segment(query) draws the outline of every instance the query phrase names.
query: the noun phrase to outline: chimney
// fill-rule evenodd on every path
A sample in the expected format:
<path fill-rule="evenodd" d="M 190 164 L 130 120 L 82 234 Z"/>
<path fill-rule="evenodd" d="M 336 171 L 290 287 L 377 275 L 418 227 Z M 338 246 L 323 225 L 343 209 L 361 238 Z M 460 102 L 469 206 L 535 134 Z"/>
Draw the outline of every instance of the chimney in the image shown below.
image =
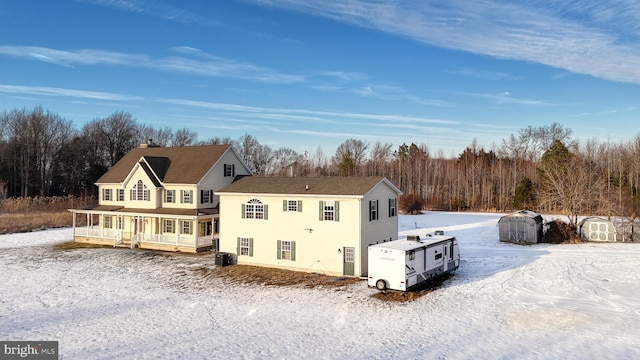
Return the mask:
<path fill-rule="evenodd" d="M 145 148 L 160 147 L 160 145 L 154 144 L 152 139 L 148 139 L 148 141 L 149 142 L 140 144 L 140 148 Z"/>

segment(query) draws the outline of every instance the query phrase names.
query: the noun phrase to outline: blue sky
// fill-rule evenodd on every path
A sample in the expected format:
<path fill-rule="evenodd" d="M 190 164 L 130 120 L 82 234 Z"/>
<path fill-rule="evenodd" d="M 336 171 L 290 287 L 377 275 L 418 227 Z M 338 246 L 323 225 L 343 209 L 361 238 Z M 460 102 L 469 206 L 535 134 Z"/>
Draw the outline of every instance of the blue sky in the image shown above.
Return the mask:
<path fill-rule="evenodd" d="M 487 149 L 500 146 L 502 140 L 528 126 L 544 126 L 556 122 L 573 130 L 575 139 L 619 143 L 640 134 L 640 3 L 634 0 L 584 1 L 501 1 L 299 0 L 195 0 L 173 1 L 137 0 L 12 0 L 0 2 L 0 111 L 40 105 L 74 122 L 79 129 L 83 123 L 119 111 L 129 112 L 142 124 L 178 129 L 186 127 L 197 132 L 201 140 L 216 136 L 238 138 L 247 133 L 273 148 L 284 147 L 314 153 L 319 145 L 328 156 L 347 138 L 392 143 L 395 149 L 402 143 L 425 143 L 432 152 L 455 157 L 474 141 Z"/>

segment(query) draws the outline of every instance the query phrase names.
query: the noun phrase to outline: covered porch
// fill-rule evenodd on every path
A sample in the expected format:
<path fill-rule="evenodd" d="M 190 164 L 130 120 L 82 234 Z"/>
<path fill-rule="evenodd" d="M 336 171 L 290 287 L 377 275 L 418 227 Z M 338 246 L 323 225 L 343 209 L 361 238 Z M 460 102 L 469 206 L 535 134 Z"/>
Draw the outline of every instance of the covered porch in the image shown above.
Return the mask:
<path fill-rule="evenodd" d="M 97 206 L 70 210 L 73 215 L 73 231 L 74 241 L 118 247 L 123 247 L 182 252 L 198 252 L 212 249 L 217 250 L 219 234 L 218 229 L 219 214 L 217 209 L 201 209 L 197 210 L 173 209 L 128 209 L 120 207 Z M 78 223 L 87 224 L 82 226 Z"/>

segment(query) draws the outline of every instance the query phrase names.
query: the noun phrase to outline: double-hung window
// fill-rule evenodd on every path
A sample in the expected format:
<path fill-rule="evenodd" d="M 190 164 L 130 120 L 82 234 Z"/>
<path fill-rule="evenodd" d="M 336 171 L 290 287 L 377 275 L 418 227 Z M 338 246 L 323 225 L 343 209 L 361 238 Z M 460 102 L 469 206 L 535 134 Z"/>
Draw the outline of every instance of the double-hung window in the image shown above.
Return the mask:
<path fill-rule="evenodd" d="M 166 233 L 175 233 L 175 220 L 171 219 L 163 219 L 163 232 Z"/>
<path fill-rule="evenodd" d="M 397 198 L 390 198 L 389 201 L 389 217 L 393 217 L 397 215 Z"/>
<path fill-rule="evenodd" d="M 286 260 L 295 261 L 296 241 L 281 240 L 277 240 L 277 259 L 282 260 Z"/>
<path fill-rule="evenodd" d="M 188 220 L 182 220 L 181 223 L 180 233 L 182 234 L 191 235 L 192 233 L 192 222 Z"/>
<path fill-rule="evenodd" d="M 238 255 L 249 256 L 253 256 L 253 238 L 242 237 L 238 237 L 237 241 Z"/>
<path fill-rule="evenodd" d="M 339 201 L 319 201 L 319 221 L 339 221 Z"/>
<path fill-rule="evenodd" d="M 370 201 L 369 202 L 369 221 L 378 220 L 379 216 L 378 209 L 378 200 L 372 200 Z"/>
<path fill-rule="evenodd" d="M 167 203 L 175 203 L 175 190 L 165 190 L 165 195 L 164 202 Z"/>
<path fill-rule="evenodd" d="M 106 215 L 104 215 L 104 222 L 103 227 L 108 229 L 112 228 L 112 216 Z"/>
<path fill-rule="evenodd" d="M 103 190 L 103 201 L 111 201 L 112 199 L 112 189 L 106 188 L 104 189 Z"/>
<path fill-rule="evenodd" d="M 193 200 L 192 201 L 193 194 L 193 190 L 181 190 L 181 203 L 187 204 L 191 204 Z"/>
<path fill-rule="evenodd" d="M 235 175 L 235 164 L 224 164 L 224 177 L 234 177 Z"/>
<path fill-rule="evenodd" d="M 301 212 L 302 210 L 302 201 L 300 200 L 283 200 L 283 211 L 286 212 Z"/>
<path fill-rule="evenodd" d="M 117 201 L 119 201 L 121 202 L 125 200 L 125 190 L 123 189 L 117 189 Z"/>
<path fill-rule="evenodd" d="M 200 202 L 201 204 L 205 204 L 212 203 L 213 201 L 213 190 L 201 190 L 200 193 L 201 197 Z"/>

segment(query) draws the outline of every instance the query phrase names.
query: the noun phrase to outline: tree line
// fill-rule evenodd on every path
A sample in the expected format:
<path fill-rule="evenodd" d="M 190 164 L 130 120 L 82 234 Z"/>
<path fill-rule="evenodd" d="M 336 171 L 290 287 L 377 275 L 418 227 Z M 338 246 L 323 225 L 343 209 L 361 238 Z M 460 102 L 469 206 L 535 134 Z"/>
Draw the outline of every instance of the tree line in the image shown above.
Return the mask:
<path fill-rule="evenodd" d="M 212 144 L 232 144 L 255 173 L 268 176 L 386 176 L 406 194 L 419 197 L 426 208 L 448 210 L 503 211 L 525 209 L 547 213 L 564 213 L 574 224 L 578 215 L 622 216 L 637 220 L 640 215 L 640 195 L 637 190 L 640 179 L 640 133 L 630 141 L 613 143 L 590 140 L 580 142 L 572 138 L 572 130 L 556 123 L 546 126 L 524 128 L 488 149 L 478 145 L 475 139 L 455 158 L 446 158 L 440 150 L 433 152 L 426 143 L 396 145 L 379 141 L 372 144 L 358 139 L 347 139 L 328 156 L 319 145 L 314 153 L 299 153 L 288 147 L 273 148 L 261 143 L 249 133 L 237 139 L 215 137 L 201 141 L 195 131 L 185 128 L 174 131 L 169 127 L 160 128 L 138 123 L 130 113 L 117 111 L 104 118 L 96 118 L 77 129 L 71 121 L 39 106 L 32 109 L 14 109 L 0 113 L 0 198 L 63 195 L 93 196 L 96 192 L 95 181 L 132 148 L 150 141 L 161 146 L 186 146 Z"/>

